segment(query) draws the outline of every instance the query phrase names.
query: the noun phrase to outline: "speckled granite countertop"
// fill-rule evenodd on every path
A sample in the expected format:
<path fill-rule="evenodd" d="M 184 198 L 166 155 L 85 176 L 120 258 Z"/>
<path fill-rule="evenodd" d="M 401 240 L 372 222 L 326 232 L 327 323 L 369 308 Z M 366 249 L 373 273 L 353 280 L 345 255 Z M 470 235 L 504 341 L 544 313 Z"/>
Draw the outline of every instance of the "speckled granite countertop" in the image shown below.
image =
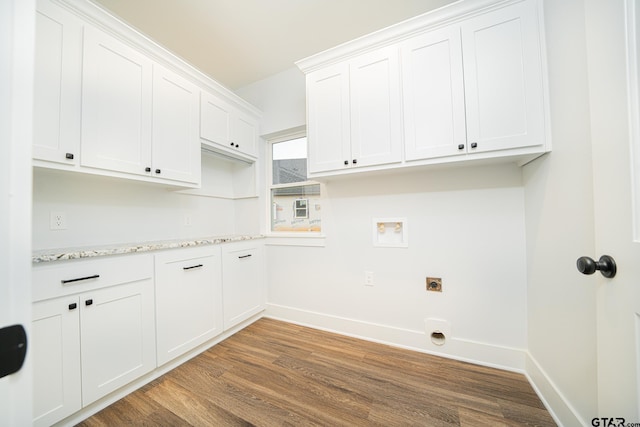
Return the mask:
<path fill-rule="evenodd" d="M 39 251 L 35 251 L 32 256 L 32 263 L 39 263 L 55 261 L 96 257 L 121 254 L 145 252 L 158 250 L 209 245 L 265 238 L 261 235 L 238 235 L 236 236 L 225 236 L 196 239 L 158 241 L 139 243 L 117 244 L 105 246 L 77 248 L 55 249 L 51 249 Z"/>

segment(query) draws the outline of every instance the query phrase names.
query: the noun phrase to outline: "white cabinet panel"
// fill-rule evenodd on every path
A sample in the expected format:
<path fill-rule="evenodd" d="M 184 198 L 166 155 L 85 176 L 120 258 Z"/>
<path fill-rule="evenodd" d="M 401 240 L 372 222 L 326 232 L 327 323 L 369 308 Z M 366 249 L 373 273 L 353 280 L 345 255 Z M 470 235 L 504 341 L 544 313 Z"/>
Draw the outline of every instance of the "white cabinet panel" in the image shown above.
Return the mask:
<path fill-rule="evenodd" d="M 397 47 L 393 46 L 359 56 L 351 61 L 335 64 L 311 73 L 307 75 L 308 140 L 309 154 L 309 170 L 310 174 L 353 168 L 401 162 L 402 132 L 400 90 L 399 61 Z"/>
<path fill-rule="evenodd" d="M 153 68 L 153 112 L 151 173 L 156 176 L 168 179 L 192 183 L 196 184 L 200 182 L 200 146 L 198 133 L 199 119 L 199 89 L 185 79 L 157 64 Z"/>
<path fill-rule="evenodd" d="M 200 132 L 200 137 L 210 142 L 226 146 L 231 143 L 231 110 L 230 106 L 218 98 L 203 91 L 201 97 L 201 109 Z"/>
<path fill-rule="evenodd" d="M 398 50 L 396 46 L 392 46 L 359 56 L 350 62 L 351 159 L 352 165 L 363 166 L 379 165 L 388 163 L 401 162 L 402 127 L 400 99 L 400 83 Z"/>
<path fill-rule="evenodd" d="M 82 358 L 82 388 L 83 402 L 85 406 L 152 370 L 156 367 L 155 348 L 154 296 L 153 279 L 116 286 L 85 293 L 80 297 Z"/>
<path fill-rule="evenodd" d="M 237 111 L 232 117 L 231 128 L 231 141 L 234 145 L 235 149 L 247 155 L 257 157 L 258 124 L 254 119 Z"/>
<path fill-rule="evenodd" d="M 307 74 L 308 154 L 309 171 L 312 178 L 349 173 L 358 169 L 373 171 L 477 159 L 510 158 L 517 162 L 526 162 L 550 150 L 545 93 L 545 64 L 539 0 L 513 0 L 479 7 L 472 2 L 457 2 L 444 14 L 427 14 L 355 40 L 298 62 L 299 67 Z M 398 49 L 401 56 L 401 73 L 398 61 Z"/>
<path fill-rule="evenodd" d="M 34 368 L 34 425 L 51 425 L 155 368 L 156 364 L 153 257 L 147 254 L 125 256 L 42 264 L 34 266 L 32 275 L 33 289 L 33 331 L 31 346 Z"/>
<path fill-rule="evenodd" d="M 307 119 L 308 123 L 307 127 L 309 156 L 309 172 L 312 173 L 342 169 L 351 162 L 351 144 L 349 100 L 349 70 L 347 64 L 342 63 L 308 74 L 306 78 L 307 86 Z"/>
<path fill-rule="evenodd" d="M 203 248 L 181 249 L 156 255 L 156 313 L 157 335 L 157 352 L 158 366 L 163 364 L 203 343 L 221 333 L 223 329 L 221 259 L 220 246 Z"/>
<path fill-rule="evenodd" d="M 251 243 L 236 243 L 225 245 L 222 252 L 223 266 L 223 293 L 224 329 L 227 330 L 232 327 L 265 309 L 266 303 L 266 289 L 265 268 L 263 251 L 264 247 L 262 243 L 249 242 Z"/>
<path fill-rule="evenodd" d="M 405 138 L 405 160 L 412 160 L 462 154 L 466 153 L 466 137 L 463 68 L 460 28 L 456 25 L 441 30 L 437 30 L 408 40 L 401 45 L 401 53 L 403 68 L 403 91 Z"/>
<path fill-rule="evenodd" d="M 34 413 L 33 426 L 48 426 L 72 414 L 81 408 L 80 341 L 80 324 L 79 317 L 78 296 L 68 296 L 62 298 L 38 302 L 33 305 L 31 337 L 29 350 L 32 360 L 34 384 L 33 409 Z"/>
<path fill-rule="evenodd" d="M 34 97 L 33 158 L 72 166 L 77 164 L 80 148 L 80 118 L 82 55 L 82 22 L 70 13 L 54 5 L 48 0 L 39 0 L 37 5 L 34 81 Z"/>
<path fill-rule="evenodd" d="M 465 88 L 467 108 L 467 135 L 470 144 L 478 144 L 471 151 L 486 151 L 516 148 L 544 144 L 544 112 L 542 66 L 539 32 L 537 26 L 537 10 L 534 2 L 523 2 L 469 19 L 462 24 L 462 42 L 465 65 Z"/>
<path fill-rule="evenodd" d="M 200 137 L 204 140 L 203 145 L 215 151 L 245 160 L 253 161 L 257 158 L 258 122 L 253 117 L 242 113 L 235 107 L 210 93 L 202 92 L 200 104 Z"/>
<path fill-rule="evenodd" d="M 86 26 L 84 32 L 84 45 L 82 95 L 82 151 L 81 164 L 85 166 L 143 175 L 148 167 L 151 156 L 151 117 L 152 63 L 149 58 L 122 42 L 94 28 Z"/>

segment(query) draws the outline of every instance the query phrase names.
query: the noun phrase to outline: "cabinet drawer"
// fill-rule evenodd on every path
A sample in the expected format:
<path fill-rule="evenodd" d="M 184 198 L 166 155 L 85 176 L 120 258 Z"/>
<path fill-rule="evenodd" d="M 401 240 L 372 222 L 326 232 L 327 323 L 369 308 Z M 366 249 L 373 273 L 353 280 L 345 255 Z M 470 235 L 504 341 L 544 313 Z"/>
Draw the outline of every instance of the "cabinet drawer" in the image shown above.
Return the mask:
<path fill-rule="evenodd" d="M 32 269 L 32 298 L 33 302 L 97 289 L 106 287 L 148 279 L 153 277 L 153 256 L 149 254 L 135 254 L 130 255 L 88 259 L 83 259 L 64 261 L 58 261 L 34 265 Z"/>

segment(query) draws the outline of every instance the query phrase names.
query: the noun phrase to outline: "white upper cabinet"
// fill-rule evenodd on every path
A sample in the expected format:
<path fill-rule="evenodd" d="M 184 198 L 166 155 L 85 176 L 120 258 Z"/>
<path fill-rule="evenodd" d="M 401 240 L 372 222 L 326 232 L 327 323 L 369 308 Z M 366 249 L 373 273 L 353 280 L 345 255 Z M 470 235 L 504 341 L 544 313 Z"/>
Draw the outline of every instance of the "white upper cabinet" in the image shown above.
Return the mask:
<path fill-rule="evenodd" d="M 200 100 L 200 137 L 203 141 L 203 146 L 217 152 L 244 160 L 254 161 L 257 156 L 258 124 L 254 118 L 241 112 L 236 108 L 213 94 L 202 92 Z"/>
<path fill-rule="evenodd" d="M 249 156 L 257 157 L 258 122 L 253 118 L 236 110 L 232 116 L 231 129 L 231 139 L 230 143 L 233 143 L 235 149 Z"/>
<path fill-rule="evenodd" d="M 48 161 L 71 166 L 77 165 L 80 151 L 80 118 L 82 55 L 82 22 L 74 15 L 54 5 L 48 0 L 39 0 L 37 5 L 34 81 L 34 102 L 33 159 Z"/>
<path fill-rule="evenodd" d="M 201 105 L 200 137 L 209 142 L 218 144 L 225 147 L 231 143 L 231 107 L 220 99 L 206 92 L 201 92 Z"/>
<path fill-rule="evenodd" d="M 522 164 L 550 150 L 545 73 L 541 0 L 478 0 L 455 3 L 302 60 L 296 63 L 307 75 L 307 110 L 310 177 L 318 177 L 348 173 L 356 170 L 369 171 L 479 159 L 504 158 Z"/>
<path fill-rule="evenodd" d="M 162 178 L 198 184 L 200 180 L 201 164 L 201 155 L 198 131 L 199 121 L 199 89 L 193 84 L 171 71 L 159 65 L 155 64 L 153 68 L 152 155 L 150 166 L 153 174 Z"/>
<path fill-rule="evenodd" d="M 178 187 L 199 187 L 201 182 L 201 144 L 215 146 L 217 152 L 252 163 L 258 158 L 259 111 L 230 91 L 202 74 L 91 2 L 66 0 L 37 0 L 33 148 L 34 166 L 151 182 Z"/>
<path fill-rule="evenodd" d="M 307 89 L 307 106 L 308 112 L 307 123 L 309 170 L 311 174 L 318 172 L 342 169 L 350 164 L 351 150 L 350 118 L 349 103 L 349 70 L 346 63 L 337 64 L 306 75 Z"/>
<path fill-rule="evenodd" d="M 544 123 L 545 119 L 541 51 L 535 2 L 523 2 L 472 18 L 462 23 L 462 42 L 465 71 L 464 77 L 467 111 L 467 136 L 472 151 L 490 151 L 540 145 L 544 145 Z"/>
<path fill-rule="evenodd" d="M 412 160 L 454 155 L 465 152 L 466 142 L 465 109 L 463 79 L 463 67 L 460 28 L 456 25 L 415 37 L 401 44 L 405 138 L 406 160 Z"/>
<path fill-rule="evenodd" d="M 334 65 L 309 74 L 307 78 L 309 159 L 310 174 L 355 167 L 363 167 L 397 162 L 401 161 L 402 132 L 399 77 L 399 60 L 396 46 L 360 55 L 346 63 Z"/>
<path fill-rule="evenodd" d="M 362 166 L 370 166 L 401 161 L 402 133 L 398 49 L 393 46 L 359 56 L 350 62 L 351 151 L 352 157 L 351 161 L 353 165 Z"/>
<path fill-rule="evenodd" d="M 102 31 L 86 26 L 84 36 L 82 115 L 82 153 L 81 164 L 85 166 L 142 175 L 150 168 L 151 150 L 152 90 L 152 61 L 146 56 L 120 41 Z"/>
<path fill-rule="evenodd" d="M 93 28 L 86 28 L 84 40 L 82 127 L 82 166 L 150 177 L 195 185 L 200 184 L 200 148 L 198 135 L 199 111 L 199 88 L 180 75 L 158 64 L 154 64 L 147 56 L 105 33 Z"/>

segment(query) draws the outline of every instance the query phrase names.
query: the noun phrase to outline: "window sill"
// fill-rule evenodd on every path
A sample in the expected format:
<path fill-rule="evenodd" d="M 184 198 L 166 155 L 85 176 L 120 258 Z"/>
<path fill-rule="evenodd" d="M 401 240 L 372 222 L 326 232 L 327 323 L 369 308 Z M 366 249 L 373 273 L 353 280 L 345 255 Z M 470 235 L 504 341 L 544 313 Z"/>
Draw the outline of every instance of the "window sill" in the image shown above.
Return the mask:
<path fill-rule="evenodd" d="M 273 234 L 267 234 L 265 244 L 269 246 L 295 246 L 318 247 L 325 247 L 325 235 L 318 233 L 286 233 Z"/>

